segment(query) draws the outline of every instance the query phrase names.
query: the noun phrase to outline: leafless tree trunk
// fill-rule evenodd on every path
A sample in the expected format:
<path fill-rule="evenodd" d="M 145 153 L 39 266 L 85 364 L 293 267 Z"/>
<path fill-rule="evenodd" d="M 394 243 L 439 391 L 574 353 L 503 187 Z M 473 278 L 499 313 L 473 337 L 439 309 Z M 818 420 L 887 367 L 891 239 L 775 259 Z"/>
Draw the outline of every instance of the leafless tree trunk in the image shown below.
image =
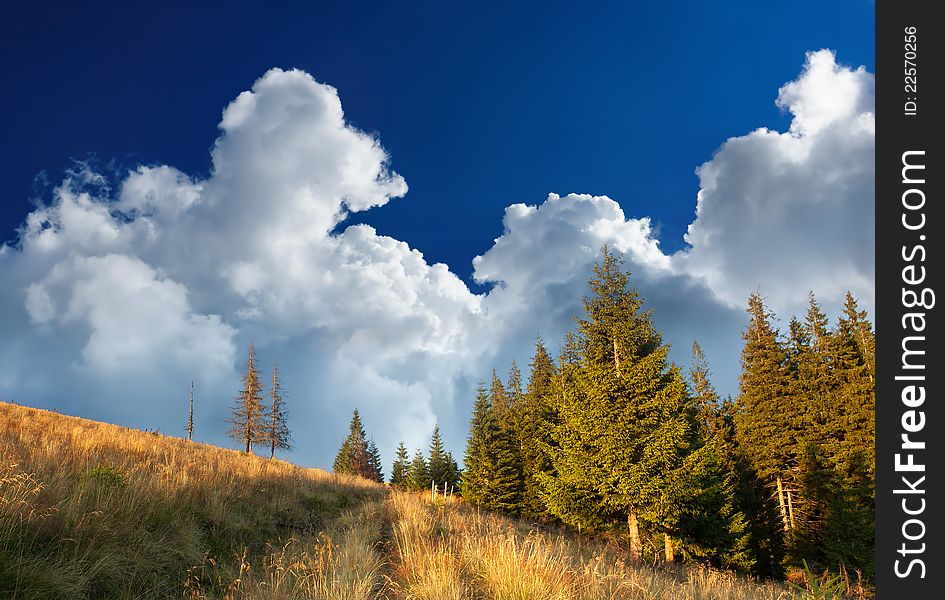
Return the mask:
<path fill-rule="evenodd" d="M 787 511 L 785 504 L 784 491 L 782 479 L 779 475 L 777 478 L 777 489 L 780 513 L 782 518 L 784 530 L 787 531 L 790 529 Z"/>
<path fill-rule="evenodd" d="M 642 543 L 640 538 L 638 521 L 636 511 L 630 511 L 628 518 L 629 540 L 630 552 L 631 560 L 635 563 L 642 561 Z"/>

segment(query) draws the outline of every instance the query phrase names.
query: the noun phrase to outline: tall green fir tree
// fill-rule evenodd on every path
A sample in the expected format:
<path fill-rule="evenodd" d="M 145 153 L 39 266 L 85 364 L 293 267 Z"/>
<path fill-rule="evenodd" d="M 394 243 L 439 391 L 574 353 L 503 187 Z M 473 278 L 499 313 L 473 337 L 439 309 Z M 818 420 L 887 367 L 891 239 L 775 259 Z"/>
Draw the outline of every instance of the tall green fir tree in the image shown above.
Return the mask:
<path fill-rule="evenodd" d="M 396 451 L 395 458 L 392 465 L 390 481 L 391 485 L 401 488 L 407 487 L 407 477 L 409 470 L 409 457 L 407 449 L 403 441 L 401 441 L 398 446 Z"/>
<path fill-rule="evenodd" d="M 358 475 L 367 479 L 376 480 L 376 474 L 371 463 L 371 453 L 359 412 L 355 408 L 349 426 L 349 433 L 343 442 L 336 456 L 333 466 L 333 472 L 340 473 Z"/>
<path fill-rule="evenodd" d="M 379 450 L 373 440 L 369 441 L 367 450 L 368 456 L 368 468 L 369 472 L 367 478 L 382 484 L 384 480 L 382 461 Z"/>
<path fill-rule="evenodd" d="M 457 463 L 449 452 L 445 450 L 439 428 L 439 426 L 435 426 L 430 445 L 428 463 L 429 473 L 432 480 L 440 490 L 445 485 L 447 490 L 458 488 L 459 478 L 459 471 Z"/>
<path fill-rule="evenodd" d="M 488 393 L 483 382 L 478 386 L 468 438 L 461 485 L 464 499 L 486 508 L 497 509 L 512 513 L 517 512 L 521 496 L 516 493 L 521 479 L 521 468 L 513 461 L 515 441 L 509 433 L 501 428 L 492 401 L 505 391 L 497 377 L 493 377 L 492 393 Z"/>
<path fill-rule="evenodd" d="M 763 576 L 775 576 L 780 574 L 780 559 L 783 554 L 781 520 L 763 484 L 737 441 L 735 431 L 735 407 L 731 399 L 722 400 L 711 383 L 708 362 L 698 342 L 694 342 L 692 349 L 693 358 L 690 373 L 693 395 L 699 408 L 701 425 L 707 445 L 715 455 L 722 472 L 721 503 L 713 512 L 724 527 L 715 531 L 718 535 L 707 556 L 711 562 L 721 567 Z"/>
<path fill-rule="evenodd" d="M 579 356 L 570 387 L 557 404 L 560 422 L 552 431 L 551 459 L 554 475 L 540 476 L 547 510 L 567 523 L 594 529 L 616 529 L 622 521 L 628 536 L 631 559 L 640 560 L 643 554 L 642 529 L 662 538 L 664 559 L 671 561 L 675 559 L 675 540 L 681 539 L 691 543 L 700 533 L 688 525 L 698 507 L 719 495 L 709 454 L 701 451 L 697 411 L 678 368 L 667 363 L 668 346 L 663 344 L 637 291 L 629 287 L 629 275 L 622 270 L 622 260 L 605 246 L 589 283 L 590 295 L 584 298 L 585 318 L 578 319 L 577 347 Z"/>
<path fill-rule="evenodd" d="M 793 495 L 788 485 L 792 469 L 799 464 L 799 442 L 805 435 L 804 427 L 806 407 L 797 405 L 797 396 L 791 393 L 791 369 L 786 351 L 772 322 L 773 315 L 767 309 L 760 294 L 754 292 L 749 299 L 749 324 L 743 335 L 745 341 L 741 357 L 740 393 L 736 401 L 736 430 L 739 444 L 751 459 L 753 467 L 769 489 L 776 500 L 784 531 L 790 531 Z"/>
<path fill-rule="evenodd" d="M 430 474 L 429 465 L 421 449 L 417 449 L 411 462 L 408 470 L 407 479 L 407 488 L 412 491 L 422 491 L 430 489 L 432 480 Z"/>
<path fill-rule="evenodd" d="M 551 442 L 550 432 L 557 420 L 552 407 L 552 396 L 557 369 L 540 336 L 536 342 L 535 351 L 530 364 L 530 373 L 527 386 L 519 404 L 518 432 L 521 457 L 523 486 L 522 491 L 521 511 L 524 517 L 539 518 L 548 516 L 541 494 L 540 474 L 549 475 L 552 471 L 548 448 Z"/>

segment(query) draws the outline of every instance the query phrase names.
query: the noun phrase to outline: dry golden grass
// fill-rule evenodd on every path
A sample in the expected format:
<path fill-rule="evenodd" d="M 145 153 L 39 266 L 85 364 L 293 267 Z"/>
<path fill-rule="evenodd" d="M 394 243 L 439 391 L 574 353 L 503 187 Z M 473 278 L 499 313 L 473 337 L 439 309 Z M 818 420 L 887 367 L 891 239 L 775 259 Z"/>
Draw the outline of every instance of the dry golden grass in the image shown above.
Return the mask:
<path fill-rule="evenodd" d="M 355 477 L 338 476 L 212 446 L 0 402 L 0 598 L 372 598 L 381 591 L 381 557 L 376 548 L 383 522 L 386 488 Z"/>
<path fill-rule="evenodd" d="M 559 529 L 535 530 L 530 524 L 476 509 L 455 498 L 431 502 L 428 494 L 388 493 L 388 488 L 354 477 L 345 477 L 184 440 L 0 402 L 0 599 L 154 598 L 287 600 L 301 598 L 332 600 L 624 600 L 785 599 L 795 597 L 786 587 L 700 567 L 657 568 L 629 565 L 625 551 L 612 542 Z"/>
<path fill-rule="evenodd" d="M 390 578 L 391 595 L 401 599 L 448 600 L 489 598 L 499 600 L 665 600 L 748 599 L 777 600 L 795 597 L 786 587 L 699 567 L 658 569 L 647 566 L 634 567 L 627 562 L 625 552 L 600 540 L 579 540 L 571 534 L 541 532 L 529 529 L 528 524 L 477 510 L 457 500 L 431 502 L 429 496 L 394 492 L 389 502 L 393 531 L 394 548 Z"/>

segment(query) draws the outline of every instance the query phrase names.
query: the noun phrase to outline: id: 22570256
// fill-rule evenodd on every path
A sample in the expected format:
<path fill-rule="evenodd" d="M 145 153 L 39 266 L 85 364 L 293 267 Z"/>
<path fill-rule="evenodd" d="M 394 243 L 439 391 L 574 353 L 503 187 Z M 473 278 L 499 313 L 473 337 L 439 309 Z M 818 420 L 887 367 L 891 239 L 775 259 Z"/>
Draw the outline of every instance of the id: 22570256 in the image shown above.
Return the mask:
<path fill-rule="evenodd" d="M 917 28 L 913 26 L 904 28 L 904 91 L 907 95 L 904 105 L 904 111 L 905 115 L 912 116 L 916 115 L 918 98 L 917 93 Z"/>

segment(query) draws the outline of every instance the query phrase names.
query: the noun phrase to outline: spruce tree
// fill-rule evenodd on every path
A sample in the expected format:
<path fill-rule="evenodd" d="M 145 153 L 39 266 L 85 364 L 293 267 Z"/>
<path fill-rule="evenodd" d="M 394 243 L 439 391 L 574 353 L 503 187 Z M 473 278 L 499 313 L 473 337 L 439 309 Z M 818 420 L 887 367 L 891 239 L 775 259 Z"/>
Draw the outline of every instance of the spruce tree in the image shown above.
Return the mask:
<path fill-rule="evenodd" d="M 243 387 L 237 396 L 230 417 L 227 421 L 230 425 L 228 435 L 243 444 L 246 453 L 251 453 L 252 446 L 265 443 L 264 426 L 264 411 L 260 375 L 255 363 L 255 352 L 253 343 L 249 344 L 249 354 L 243 379 Z"/>
<path fill-rule="evenodd" d="M 490 473 L 493 467 L 488 447 L 489 442 L 495 434 L 493 430 L 497 430 L 489 398 L 484 382 L 480 381 L 477 390 L 470 424 L 464 461 L 465 467 L 462 481 L 464 498 L 472 503 L 481 504 L 489 487 Z"/>
<path fill-rule="evenodd" d="M 821 477 L 828 485 L 828 513 L 825 521 L 821 546 L 823 562 L 832 569 L 839 565 L 862 571 L 868 578 L 874 574 L 875 519 L 874 510 L 875 488 L 875 411 L 874 363 L 875 338 L 865 312 L 860 310 L 854 297 L 848 291 L 843 311 L 832 336 L 831 359 L 835 393 L 831 396 L 835 427 L 824 456 L 832 471 L 830 478 Z"/>
<path fill-rule="evenodd" d="M 333 467 L 333 472 L 358 475 L 368 479 L 375 479 L 375 473 L 371 465 L 370 451 L 359 412 L 355 409 L 349 425 L 349 433 L 336 456 Z"/>
<path fill-rule="evenodd" d="M 696 412 L 678 368 L 667 363 L 668 347 L 663 344 L 637 291 L 629 287 L 628 274 L 622 271 L 622 261 L 605 246 L 589 285 L 591 294 L 584 299 L 586 318 L 578 319 L 578 367 L 573 370 L 573 383 L 558 405 L 561 423 L 553 429 L 552 459 L 554 475 L 541 477 L 547 509 L 565 522 L 590 528 L 614 528 L 619 519 L 625 523 L 630 542 L 631 557 L 638 561 L 642 556 L 641 527 L 664 534 L 666 559 L 673 560 L 673 537 L 688 534 L 685 523 L 694 507 L 712 493 L 710 456 L 700 453 Z"/>
<path fill-rule="evenodd" d="M 716 535 L 714 542 L 703 554 L 718 566 L 770 577 L 778 574 L 781 554 L 781 520 L 767 493 L 758 491 L 764 488 L 746 455 L 738 444 L 735 433 L 734 404 L 731 399 L 721 400 L 711 382 L 708 362 L 698 342 L 693 342 L 693 362 L 690 372 L 694 398 L 698 407 L 706 444 L 714 453 L 722 472 L 721 505 L 705 509 L 719 516 L 723 528 L 708 532 Z"/>
<path fill-rule="evenodd" d="M 368 478 L 379 483 L 383 483 L 384 479 L 381 456 L 378 449 L 373 440 L 368 443 Z"/>
<path fill-rule="evenodd" d="M 420 491 L 429 490 L 431 483 L 430 471 L 426 460 L 421 449 L 417 449 L 410 464 L 407 477 L 407 486 L 410 491 Z"/>
<path fill-rule="evenodd" d="M 273 372 L 272 387 L 270 393 L 271 402 L 268 417 L 264 424 L 264 435 L 270 448 L 271 454 L 270 458 L 274 458 L 275 449 L 292 450 L 291 435 L 287 423 L 287 412 L 285 408 L 284 398 L 279 377 L 278 368 L 274 367 Z"/>
<path fill-rule="evenodd" d="M 393 485 L 401 488 L 406 487 L 409 467 L 409 458 L 407 448 L 402 440 L 398 446 L 392 468 L 390 482 Z"/>
<path fill-rule="evenodd" d="M 494 376 L 492 394 L 487 393 L 484 384 L 480 382 L 474 407 L 465 459 L 465 469 L 462 476 L 463 497 L 469 501 L 487 508 L 497 509 L 512 513 L 518 509 L 520 498 L 516 493 L 516 487 L 520 481 L 520 468 L 513 462 L 515 439 L 502 429 L 491 400 L 505 390 Z"/>
<path fill-rule="evenodd" d="M 429 450 L 428 467 L 430 476 L 434 483 L 441 485 L 446 481 L 449 476 L 449 465 L 440 432 L 438 424 L 434 429 Z"/>
<path fill-rule="evenodd" d="M 451 490 L 454 492 L 461 492 L 460 487 L 462 477 L 462 473 L 456 461 L 451 452 L 446 452 L 446 462 L 447 466 L 444 481 L 446 484 L 447 490 Z"/>
<path fill-rule="evenodd" d="M 557 374 L 555 366 L 540 337 L 536 342 L 535 352 L 530 363 L 530 373 L 527 388 L 523 395 L 518 412 L 519 416 L 519 425 L 518 430 L 523 474 L 522 511 L 524 516 L 535 518 L 545 516 L 547 512 L 541 497 L 541 487 L 538 474 L 550 474 L 552 469 L 547 450 L 550 441 L 550 431 L 555 422 L 555 417 L 551 407 L 554 381 Z"/>
<path fill-rule="evenodd" d="M 522 376 L 521 371 L 518 367 L 516 361 L 513 357 L 507 380 L 504 390 L 507 397 L 511 415 L 511 421 L 510 425 L 513 429 L 518 423 L 523 394 L 522 385 Z"/>
<path fill-rule="evenodd" d="M 496 471 L 491 482 L 489 497 L 484 503 L 488 507 L 502 510 L 517 515 L 521 509 L 521 501 L 523 489 L 521 451 L 517 429 L 517 403 L 521 396 L 521 376 L 513 360 L 510 381 L 514 387 L 504 385 L 493 370 L 493 375 L 490 399 L 491 408 L 495 416 L 496 432 L 490 443 L 490 450 Z"/>
<path fill-rule="evenodd" d="M 790 368 L 785 351 L 771 322 L 772 316 L 765 306 L 760 294 L 754 292 L 749 299 L 749 325 L 744 334 L 745 343 L 741 359 L 740 393 L 736 402 L 736 428 L 739 444 L 751 459 L 753 467 L 772 492 L 778 503 L 784 530 L 790 529 L 789 500 L 784 479 L 798 463 L 798 441 L 803 435 L 803 408 L 796 405 L 796 396 L 792 396 Z"/>

